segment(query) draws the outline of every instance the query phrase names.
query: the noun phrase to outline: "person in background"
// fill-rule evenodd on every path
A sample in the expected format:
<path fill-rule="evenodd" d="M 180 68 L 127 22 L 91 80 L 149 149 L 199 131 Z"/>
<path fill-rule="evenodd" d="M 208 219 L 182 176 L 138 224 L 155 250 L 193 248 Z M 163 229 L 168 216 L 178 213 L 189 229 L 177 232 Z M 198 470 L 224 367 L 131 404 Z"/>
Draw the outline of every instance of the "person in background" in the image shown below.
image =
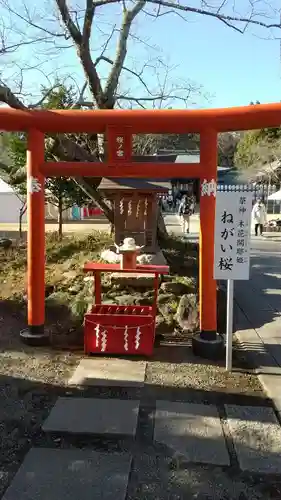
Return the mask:
<path fill-rule="evenodd" d="M 167 198 L 167 203 L 168 209 L 171 213 L 173 210 L 174 204 L 174 200 L 173 195 L 171 191 L 169 191 Z"/>
<path fill-rule="evenodd" d="M 252 218 L 254 223 L 255 231 L 255 235 L 258 236 L 258 229 L 260 232 L 261 237 L 263 235 L 263 231 L 264 225 L 266 222 L 266 216 L 267 218 L 266 210 L 265 206 L 261 199 L 259 198 L 253 207 L 252 212 Z"/>
<path fill-rule="evenodd" d="M 162 196 L 159 196 L 158 203 L 158 205 L 161 211 L 165 211 L 165 209 Z"/>
<path fill-rule="evenodd" d="M 184 233 L 189 233 L 190 227 L 190 217 L 194 212 L 195 207 L 195 203 L 194 196 L 192 195 L 188 196 L 186 193 L 182 198 L 182 199 L 179 206 L 179 211 L 178 213 L 181 218 L 182 228 Z"/>

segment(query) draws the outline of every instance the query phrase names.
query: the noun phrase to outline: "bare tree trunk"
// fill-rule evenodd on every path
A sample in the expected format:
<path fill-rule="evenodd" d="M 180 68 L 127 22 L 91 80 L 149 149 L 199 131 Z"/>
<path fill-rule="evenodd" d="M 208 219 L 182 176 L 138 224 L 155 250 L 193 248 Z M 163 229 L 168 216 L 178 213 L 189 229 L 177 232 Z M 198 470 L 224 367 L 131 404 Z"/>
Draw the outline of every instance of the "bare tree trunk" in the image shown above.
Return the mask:
<path fill-rule="evenodd" d="M 158 210 L 157 231 L 157 239 L 160 241 L 168 238 L 168 234 L 164 220 L 162 212 L 158 206 Z"/>
<path fill-rule="evenodd" d="M 61 195 L 59 196 L 58 205 L 58 232 L 59 240 L 62 240 L 63 234 L 63 200 Z"/>
<path fill-rule="evenodd" d="M 22 238 L 22 223 L 23 217 L 27 210 L 27 204 L 25 201 L 20 209 L 19 214 L 19 236 L 21 240 Z"/>
<path fill-rule="evenodd" d="M 92 199 L 103 212 L 106 217 L 109 221 L 110 223 L 114 225 L 114 214 L 112 209 L 108 206 L 100 192 L 99 192 L 94 188 L 87 182 L 87 178 L 77 177 L 72 179 L 76 182 L 82 190 L 83 191 L 88 195 L 90 199 Z"/>

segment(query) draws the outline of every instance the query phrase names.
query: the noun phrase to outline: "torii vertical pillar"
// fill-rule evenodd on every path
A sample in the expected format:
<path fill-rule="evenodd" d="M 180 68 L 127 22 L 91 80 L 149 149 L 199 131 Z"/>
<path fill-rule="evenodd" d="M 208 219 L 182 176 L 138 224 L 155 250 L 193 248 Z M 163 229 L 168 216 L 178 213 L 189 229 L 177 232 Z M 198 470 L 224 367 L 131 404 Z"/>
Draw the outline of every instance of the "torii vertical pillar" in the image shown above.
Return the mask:
<path fill-rule="evenodd" d="M 217 334 L 217 288 L 216 281 L 213 277 L 214 271 L 214 240 L 216 200 L 217 174 L 217 133 L 214 129 L 209 129 L 200 134 L 200 162 L 204 170 L 203 178 L 200 179 L 200 247 L 199 270 L 199 295 L 200 317 L 200 333 L 193 338 L 193 347 L 195 354 L 208 358 L 216 358 L 221 356 L 223 347 L 223 338 Z"/>
<path fill-rule="evenodd" d="M 44 333 L 45 313 L 45 212 L 44 177 L 40 172 L 40 167 L 44 161 L 44 134 L 37 130 L 31 129 L 28 134 L 27 163 L 27 204 L 28 238 L 27 261 L 28 262 L 27 279 L 28 313 L 28 328 L 21 332 L 21 339 L 26 343 L 32 345 L 38 345 L 47 344 L 48 338 Z"/>

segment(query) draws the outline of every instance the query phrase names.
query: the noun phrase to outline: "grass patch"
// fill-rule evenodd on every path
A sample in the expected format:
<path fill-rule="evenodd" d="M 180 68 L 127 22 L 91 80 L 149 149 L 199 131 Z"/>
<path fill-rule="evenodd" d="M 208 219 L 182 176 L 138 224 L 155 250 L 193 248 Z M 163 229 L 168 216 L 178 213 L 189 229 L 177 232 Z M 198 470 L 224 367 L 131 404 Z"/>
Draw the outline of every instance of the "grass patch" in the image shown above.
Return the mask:
<path fill-rule="evenodd" d="M 56 291 L 64 290 L 66 282 L 69 287 L 72 280 L 71 276 L 67 279 L 69 271 L 73 271 L 73 282 L 79 281 L 83 280 L 83 266 L 86 261 L 100 260 L 100 254 L 102 250 L 112 244 L 112 240 L 107 233 L 96 231 L 88 235 L 68 235 L 64 237 L 62 241 L 58 240 L 56 233 L 50 233 L 46 234 L 46 285 L 55 285 Z M 6 250 L 0 248 L 0 299 L 9 299 L 23 297 L 26 289 L 26 277 L 27 253 L 25 247 L 19 247 Z"/>
<path fill-rule="evenodd" d="M 93 302 L 93 281 L 84 281 L 85 276 L 83 269 L 85 263 L 91 261 L 101 261 L 101 254 L 102 250 L 111 246 L 113 242 L 107 233 L 94 231 L 88 235 L 67 235 L 60 241 L 56 234 L 48 233 L 46 237 L 46 268 L 45 272 L 46 292 L 46 326 L 53 338 L 58 338 L 75 330 L 80 331 L 84 315 Z M 17 303 L 19 312 L 26 318 L 26 304 L 24 300 L 26 292 L 26 247 L 22 247 L 7 249 L 0 249 L 0 300 L 3 306 L 10 301 Z M 171 237 L 165 241 L 163 251 L 171 270 L 171 280 L 189 286 L 196 299 L 197 289 L 197 261 L 198 253 L 196 244 L 185 242 L 181 238 Z M 108 275 L 104 274 L 102 278 L 103 288 L 103 301 L 111 301 L 118 304 L 128 301 L 128 297 L 135 303 L 150 303 L 152 298 L 151 284 L 142 290 L 135 288 L 126 290 L 126 285 L 117 287 L 111 285 Z M 170 290 L 168 294 L 166 292 L 164 303 L 160 297 L 164 290 L 160 290 L 158 314 L 162 316 L 164 321 L 163 330 L 173 331 L 175 326 L 176 318 L 181 292 L 175 294 Z"/>

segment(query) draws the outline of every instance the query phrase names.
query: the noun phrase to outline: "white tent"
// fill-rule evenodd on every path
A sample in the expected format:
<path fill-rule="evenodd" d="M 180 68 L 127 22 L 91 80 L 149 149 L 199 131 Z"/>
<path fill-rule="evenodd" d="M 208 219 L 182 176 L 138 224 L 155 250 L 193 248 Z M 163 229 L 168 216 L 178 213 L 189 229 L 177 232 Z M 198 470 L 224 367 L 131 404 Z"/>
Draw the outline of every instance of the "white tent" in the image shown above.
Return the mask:
<path fill-rule="evenodd" d="M 269 196 L 268 195 L 268 200 L 271 201 L 281 201 L 281 190 L 279 190 L 277 191 Z"/>
<path fill-rule="evenodd" d="M 9 224 L 17 223 L 19 219 L 19 212 L 22 205 L 22 202 L 15 192 L 11 186 L 10 186 L 4 181 L 0 178 L 0 223 L 11 223 Z M 26 219 L 26 213 L 23 218 L 24 223 Z"/>

